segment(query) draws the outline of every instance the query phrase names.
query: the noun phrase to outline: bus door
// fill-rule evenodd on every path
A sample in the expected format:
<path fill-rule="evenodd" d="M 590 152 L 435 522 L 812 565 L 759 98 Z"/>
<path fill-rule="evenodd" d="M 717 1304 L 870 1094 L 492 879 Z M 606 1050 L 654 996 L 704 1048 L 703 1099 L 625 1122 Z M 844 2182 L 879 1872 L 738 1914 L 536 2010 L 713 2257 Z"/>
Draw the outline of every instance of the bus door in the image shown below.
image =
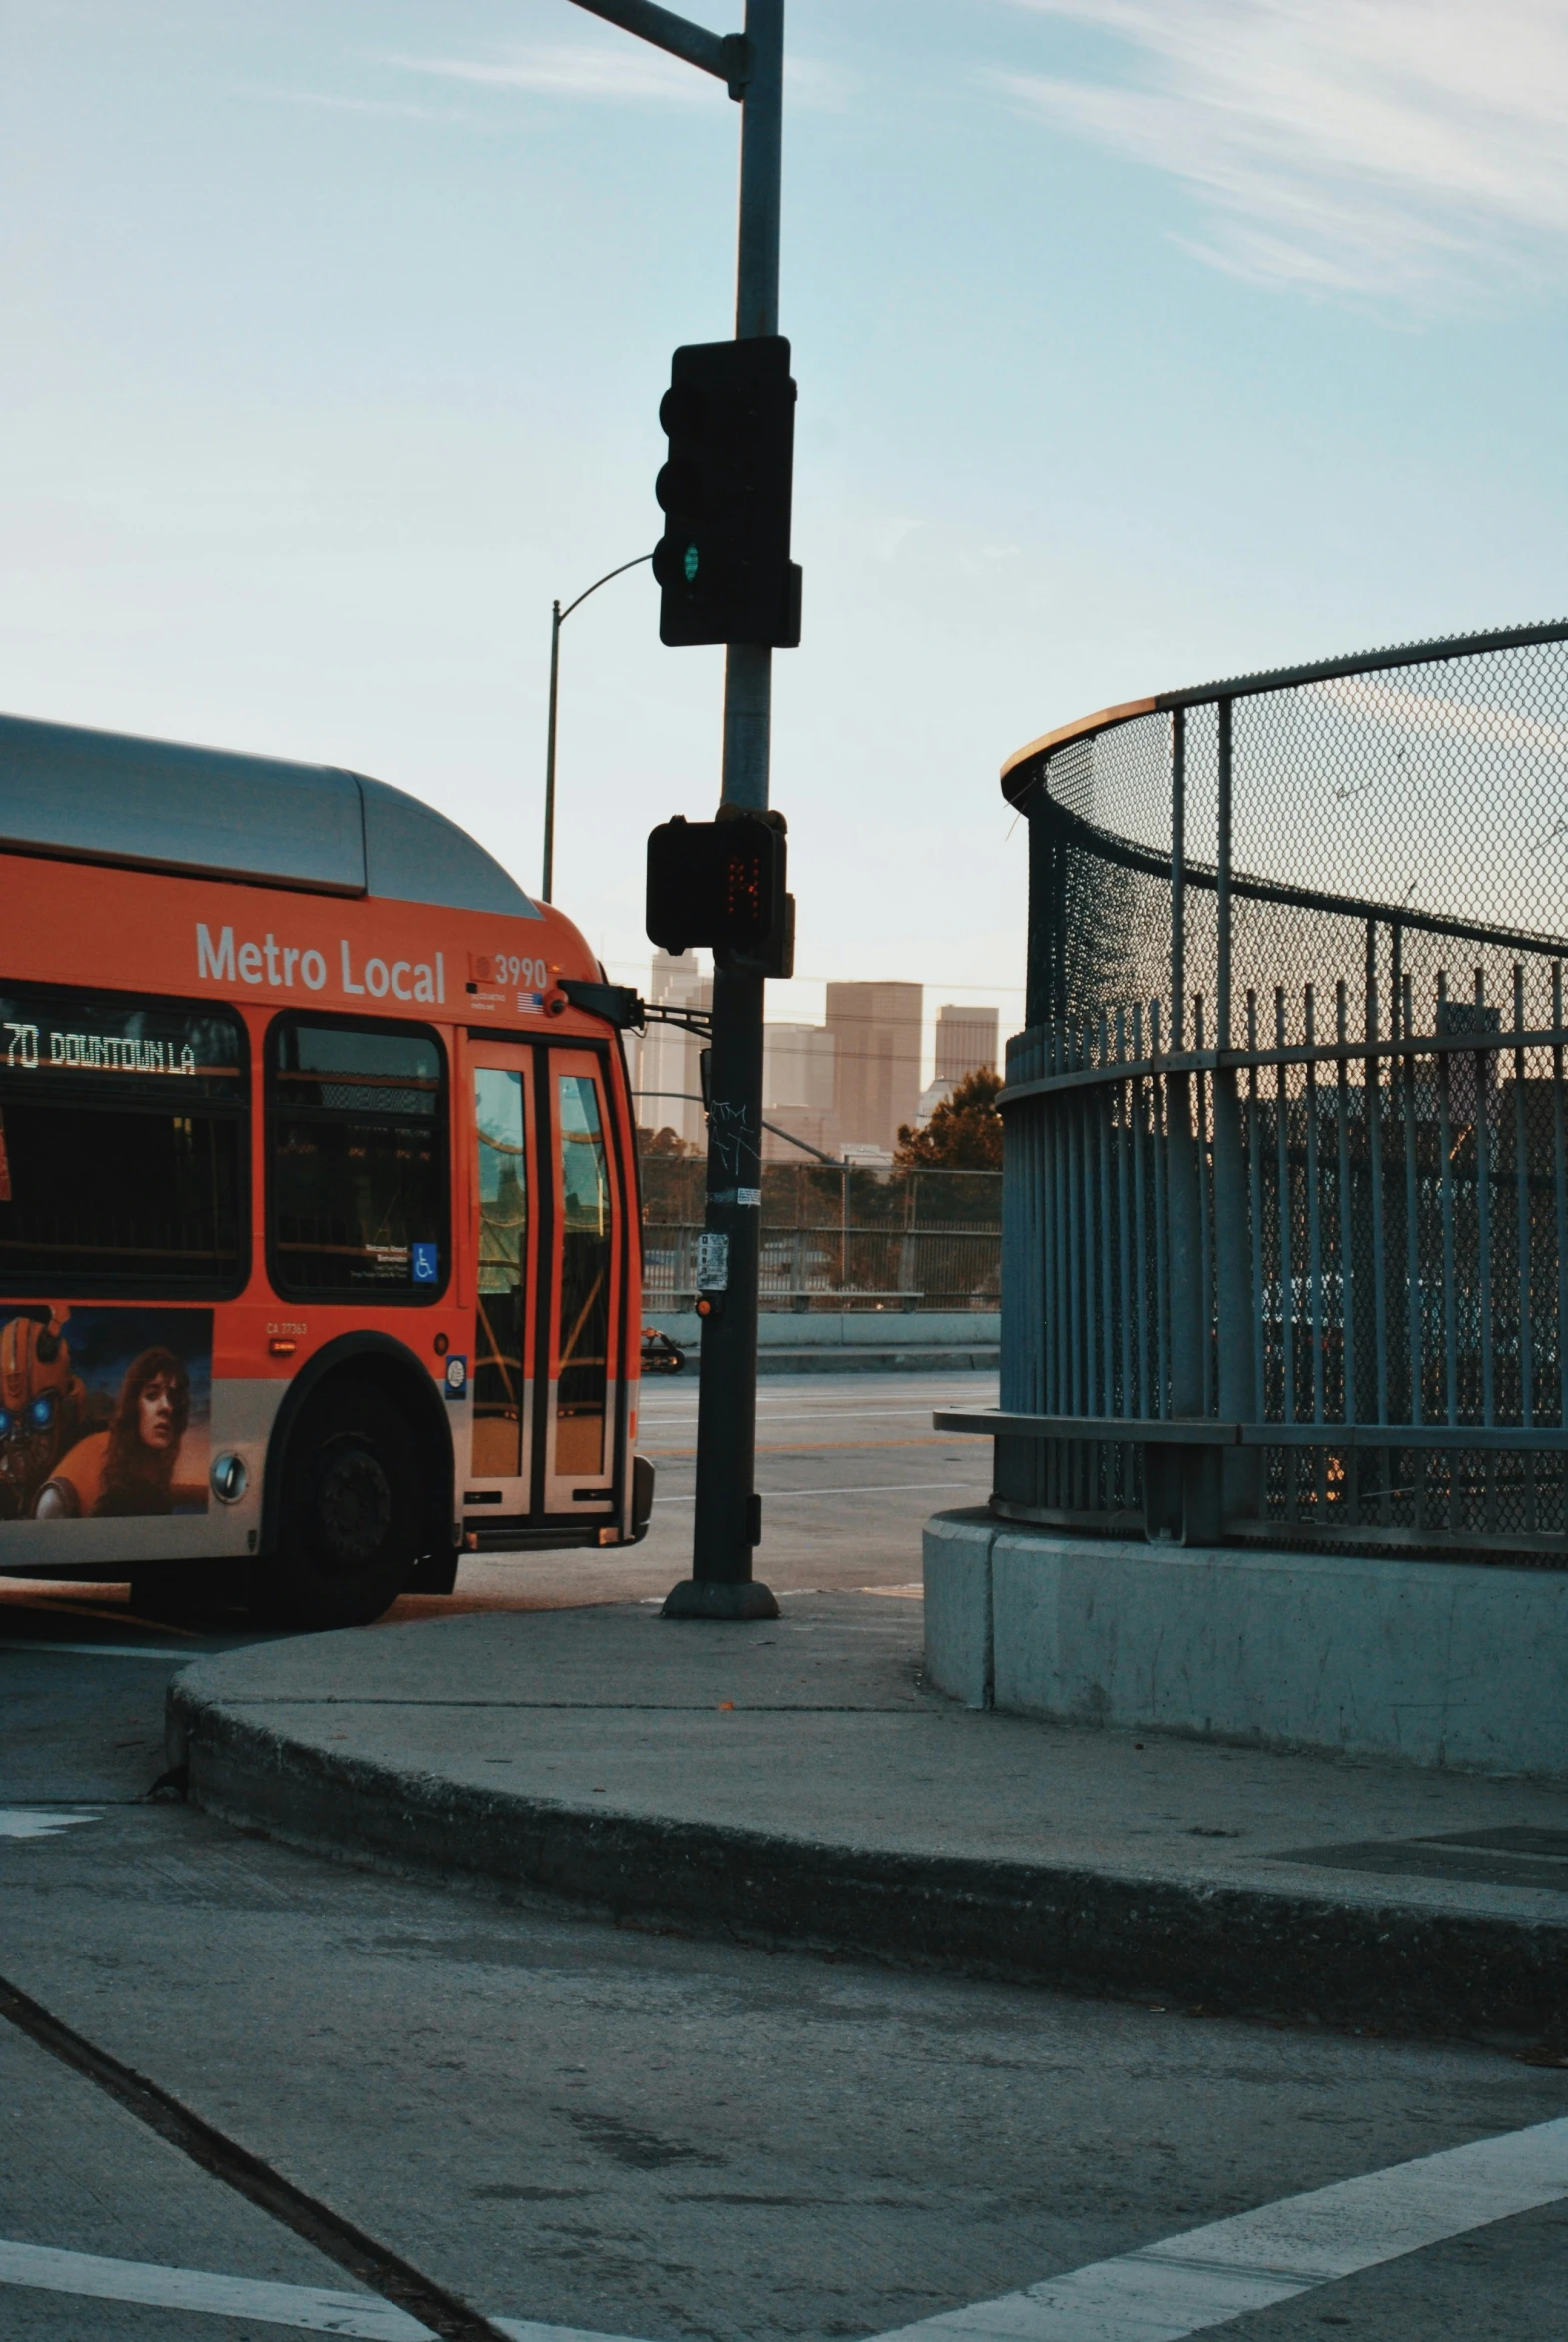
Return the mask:
<path fill-rule="evenodd" d="M 479 1528 L 490 1518 L 514 1518 L 532 1510 L 535 1391 L 532 1364 L 537 1342 L 537 1277 L 534 1255 L 537 1238 L 538 1150 L 532 1049 L 476 1042 L 468 1050 L 473 1128 L 472 1255 L 476 1265 L 476 1321 L 472 1389 L 472 1440 L 464 1512 L 469 1526 Z"/>
<path fill-rule="evenodd" d="M 540 1053 L 538 1079 L 547 1086 L 553 1208 L 546 1320 L 547 1374 L 543 1437 L 543 1509 L 547 1514 L 608 1518 L 613 1509 L 624 1255 L 609 1155 L 609 1118 L 603 1059 L 590 1051 L 551 1046 Z"/>

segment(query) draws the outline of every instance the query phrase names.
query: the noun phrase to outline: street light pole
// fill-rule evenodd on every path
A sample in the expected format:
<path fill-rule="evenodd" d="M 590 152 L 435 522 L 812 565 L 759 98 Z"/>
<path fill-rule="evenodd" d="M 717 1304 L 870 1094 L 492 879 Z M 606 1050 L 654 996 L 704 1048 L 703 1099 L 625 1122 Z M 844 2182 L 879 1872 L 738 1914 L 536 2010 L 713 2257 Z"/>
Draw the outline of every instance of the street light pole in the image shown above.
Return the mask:
<path fill-rule="evenodd" d="M 553 601 L 547 735 L 547 758 L 544 821 L 543 862 L 541 897 L 546 902 L 553 901 L 553 888 L 559 660 L 560 631 L 565 619 L 604 583 L 653 558 L 651 552 L 624 564 L 602 576 L 563 609 L 559 599 Z"/>

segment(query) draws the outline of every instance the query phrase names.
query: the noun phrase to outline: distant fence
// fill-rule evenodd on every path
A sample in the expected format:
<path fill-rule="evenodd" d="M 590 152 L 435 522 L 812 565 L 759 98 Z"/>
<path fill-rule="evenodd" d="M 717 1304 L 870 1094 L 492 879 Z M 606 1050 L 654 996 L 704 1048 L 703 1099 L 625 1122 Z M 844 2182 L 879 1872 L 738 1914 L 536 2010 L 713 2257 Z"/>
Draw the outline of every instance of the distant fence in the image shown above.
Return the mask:
<path fill-rule="evenodd" d="M 769 1310 L 995 1311 L 1000 1303 L 1002 1173 L 920 1170 L 889 1174 L 809 1163 L 763 1165 L 760 1301 Z M 697 1240 L 703 1229 L 705 1166 L 698 1158 L 642 1154 L 644 1293 L 648 1307 L 689 1308 L 695 1301 Z"/>
<path fill-rule="evenodd" d="M 1022 1518 L 1203 1538 L 1233 1535 L 1568 1561 L 1568 1139 L 1563 974 L 1568 948 L 1568 623 L 1413 647 L 1166 695 L 1052 736 L 1014 762 L 1003 784 L 1031 821 L 1028 1024 L 1007 1049 L 1002 1406 L 1015 1428 L 997 1442 L 997 1508 Z"/>

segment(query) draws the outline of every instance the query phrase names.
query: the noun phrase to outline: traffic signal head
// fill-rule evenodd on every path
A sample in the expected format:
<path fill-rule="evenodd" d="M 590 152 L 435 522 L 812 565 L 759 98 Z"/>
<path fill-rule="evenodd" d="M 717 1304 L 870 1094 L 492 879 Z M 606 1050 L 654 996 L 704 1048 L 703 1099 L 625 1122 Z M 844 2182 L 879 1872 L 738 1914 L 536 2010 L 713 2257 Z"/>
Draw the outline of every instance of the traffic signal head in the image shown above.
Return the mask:
<path fill-rule="evenodd" d="M 681 347 L 673 354 L 671 383 L 659 412 L 671 448 L 655 487 L 667 520 L 652 566 L 662 590 L 660 638 L 667 645 L 743 642 L 789 648 L 799 642 L 800 571 L 789 559 L 795 387 L 789 372 L 789 342 L 780 336 Z"/>
<path fill-rule="evenodd" d="M 691 823 L 678 816 L 653 830 L 648 841 L 646 933 L 657 946 L 677 954 L 698 946 L 712 950 L 719 968 L 745 973 L 788 977 L 793 963 L 793 902 L 786 892 L 786 843 L 782 818 L 775 814 L 741 814 L 708 823 Z"/>

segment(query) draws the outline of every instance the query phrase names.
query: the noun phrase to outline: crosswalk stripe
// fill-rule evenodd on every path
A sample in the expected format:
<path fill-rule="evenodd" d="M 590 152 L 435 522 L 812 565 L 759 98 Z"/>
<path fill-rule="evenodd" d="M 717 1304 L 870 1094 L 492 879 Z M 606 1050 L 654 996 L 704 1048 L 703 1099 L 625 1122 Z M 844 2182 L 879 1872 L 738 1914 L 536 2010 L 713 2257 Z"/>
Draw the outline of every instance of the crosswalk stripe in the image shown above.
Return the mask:
<path fill-rule="evenodd" d="M 0 2241 L 0 2283 L 78 2296 L 243 2318 L 296 2329 L 358 2338 L 358 2342 L 436 2342 L 430 2327 L 377 2296 L 125 2260 L 12 2241 Z"/>
<path fill-rule="evenodd" d="M 874 2338 L 874 2342 L 1176 2342 L 1378 2265 L 1568 2197 L 1567 2116 L 1335 2183 L 1070 2271 L 1019 2291 L 928 2318 Z M 429 2327 L 379 2297 L 123 2260 L 0 2240 L 0 2282 L 94 2298 L 221 2314 L 372 2342 L 436 2342 Z M 488 2322 L 510 2342 L 627 2342 L 597 2331 L 492 2315 Z"/>

